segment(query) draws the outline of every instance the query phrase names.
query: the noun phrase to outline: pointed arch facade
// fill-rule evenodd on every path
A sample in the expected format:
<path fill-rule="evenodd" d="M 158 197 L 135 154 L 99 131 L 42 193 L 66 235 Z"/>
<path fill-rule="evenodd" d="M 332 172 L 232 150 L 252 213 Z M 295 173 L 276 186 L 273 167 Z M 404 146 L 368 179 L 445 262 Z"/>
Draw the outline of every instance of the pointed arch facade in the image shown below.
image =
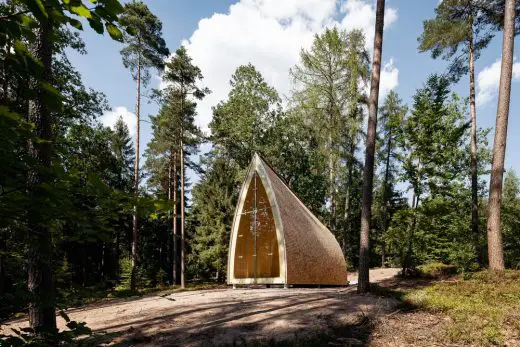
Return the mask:
<path fill-rule="evenodd" d="M 228 260 L 228 284 L 294 284 L 343 285 L 347 284 L 346 263 L 339 244 L 331 232 L 321 223 L 259 155 L 255 154 L 247 173 L 238 201 L 231 232 Z"/>

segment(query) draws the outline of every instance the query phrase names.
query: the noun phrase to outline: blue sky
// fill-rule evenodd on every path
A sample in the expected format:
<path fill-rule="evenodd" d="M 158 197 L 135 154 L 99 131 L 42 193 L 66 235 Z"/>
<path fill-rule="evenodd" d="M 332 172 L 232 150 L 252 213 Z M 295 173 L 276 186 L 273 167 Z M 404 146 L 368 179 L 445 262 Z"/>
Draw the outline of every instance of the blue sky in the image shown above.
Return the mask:
<path fill-rule="evenodd" d="M 237 66 L 251 62 L 260 70 L 268 82 L 274 86 L 284 96 L 290 91 L 288 69 L 297 62 L 299 50 L 310 45 L 313 35 L 328 26 L 336 25 L 346 29 L 361 28 L 367 35 L 367 47 L 371 50 L 373 36 L 374 0 L 242 0 L 238 1 L 222 0 L 144 0 L 152 11 L 163 22 L 163 34 L 169 48 L 173 51 L 184 43 L 190 54 L 205 76 L 204 82 L 213 92 L 206 100 L 199 104 L 197 122 L 204 130 L 211 118 L 211 107 L 227 96 L 231 74 Z M 429 74 L 436 72 L 444 72 L 447 65 L 443 60 L 432 60 L 428 53 L 417 53 L 417 37 L 422 33 L 422 21 L 432 17 L 438 0 L 387 0 L 383 53 L 383 65 L 382 88 L 383 96 L 390 89 L 395 89 L 409 106 L 417 88 L 421 87 Z M 118 115 L 123 115 L 130 127 L 134 127 L 133 115 L 136 97 L 135 86 L 128 70 L 124 69 L 119 52 L 122 46 L 106 37 L 101 37 L 88 28 L 82 34 L 87 46 L 88 55 L 71 54 L 71 60 L 79 69 L 87 86 L 105 93 L 113 112 L 105 115 L 101 120 L 109 126 Z M 477 116 L 479 127 L 494 127 L 496 108 L 496 98 L 501 50 L 502 32 L 498 34 L 476 63 L 477 85 Z M 520 144 L 520 138 L 515 134 L 520 128 L 520 120 L 516 115 L 520 108 L 519 99 L 520 62 L 514 68 L 506 161 L 506 166 L 520 172 L 520 158 L 515 154 Z M 157 112 L 157 105 L 147 104 L 145 98 L 141 112 L 144 119 Z M 462 96 L 468 96 L 468 80 L 464 77 L 454 89 Z M 150 125 L 144 121 L 141 126 L 143 149 L 150 138 Z M 155 73 L 151 83 L 151 87 L 159 87 L 160 77 Z M 494 132 L 490 132 L 490 145 Z"/>

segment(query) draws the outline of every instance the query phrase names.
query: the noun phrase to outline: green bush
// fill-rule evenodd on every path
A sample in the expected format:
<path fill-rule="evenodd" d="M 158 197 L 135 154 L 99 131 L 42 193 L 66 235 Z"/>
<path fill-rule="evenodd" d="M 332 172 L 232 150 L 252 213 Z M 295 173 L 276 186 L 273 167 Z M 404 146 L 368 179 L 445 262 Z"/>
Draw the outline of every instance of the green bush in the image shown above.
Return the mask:
<path fill-rule="evenodd" d="M 420 277 L 429 278 L 436 278 L 444 276 L 448 276 L 456 274 L 458 272 L 457 266 L 453 265 L 448 265 L 441 262 L 429 262 L 431 263 L 424 264 L 417 267 L 418 272 Z"/>

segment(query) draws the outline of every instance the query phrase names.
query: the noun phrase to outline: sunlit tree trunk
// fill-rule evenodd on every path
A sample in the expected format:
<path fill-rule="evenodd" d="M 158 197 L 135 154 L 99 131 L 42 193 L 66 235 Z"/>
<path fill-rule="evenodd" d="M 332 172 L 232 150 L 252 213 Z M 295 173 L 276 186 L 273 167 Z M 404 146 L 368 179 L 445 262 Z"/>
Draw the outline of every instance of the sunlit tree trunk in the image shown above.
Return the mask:
<path fill-rule="evenodd" d="M 38 216 L 33 213 L 28 214 L 28 289 L 31 296 L 29 307 L 29 321 L 32 328 L 51 330 L 56 328 L 54 277 L 52 266 L 52 237 L 50 228 L 43 224 L 40 219 L 43 216 Z M 38 143 L 28 142 L 28 153 L 42 169 L 50 169 L 52 157 L 52 116 L 45 103 L 44 91 L 37 80 L 33 79 L 30 87 L 35 90 L 36 94 L 29 104 L 29 119 L 35 126 L 34 130 L 37 137 L 45 141 Z M 42 81 L 51 82 L 52 50 L 52 23 L 48 20 L 42 20 L 36 33 L 37 37 L 33 54 L 43 65 L 43 72 Z M 39 169 L 28 173 L 28 190 L 30 195 L 42 194 L 40 186 L 45 183 L 50 183 L 52 179 L 47 171 Z"/>
<path fill-rule="evenodd" d="M 469 47 L 469 66 L 470 88 L 470 104 L 471 126 L 470 157 L 471 179 L 472 205 L 471 203 L 472 219 L 472 233 L 475 240 L 475 247 L 480 263 L 479 240 L 479 229 L 478 206 L 478 179 L 477 156 L 477 126 L 476 111 L 475 88 L 474 56 L 473 37 L 473 30 L 471 29 L 470 32 L 470 36 L 468 41 Z M 470 23 L 472 29 L 473 24 L 471 18 Z"/>
<path fill-rule="evenodd" d="M 364 293 L 369 291 L 369 266 L 370 262 L 369 255 L 369 236 L 371 216 L 372 195 L 374 168 L 374 159 L 376 139 L 377 114 L 379 91 L 381 63 L 383 37 L 385 0 L 377 0 L 374 47 L 372 70 L 371 87 L 369 102 L 369 110 L 364 170 L 363 179 L 363 190 L 361 220 L 360 243 L 359 275 L 358 280 L 358 292 Z"/>
<path fill-rule="evenodd" d="M 490 271 L 504 271 L 504 263 L 502 236 L 500 228 L 501 221 L 500 217 L 503 179 L 504 165 L 507 136 L 507 131 L 510 101 L 511 84 L 513 60 L 515 23 L 515 0 L 506 0 L 505 5 L 504 29 L 503 40 L 500 82 L 493 152 L 492 168 L 490 182 L 487 229 L 489 267 Z"/>

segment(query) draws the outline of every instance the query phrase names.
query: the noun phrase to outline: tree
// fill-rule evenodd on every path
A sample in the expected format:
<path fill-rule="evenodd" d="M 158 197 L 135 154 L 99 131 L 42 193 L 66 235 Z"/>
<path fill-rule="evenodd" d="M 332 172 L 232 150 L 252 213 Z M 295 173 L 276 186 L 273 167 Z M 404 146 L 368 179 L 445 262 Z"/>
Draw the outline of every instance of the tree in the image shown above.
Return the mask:
<path fill-rule="evenodd" d="M 402 236 L 393 243 L 401 243 L 400 259 L 404 274 L 420 262 L 429 260 L 448 261 L 450 251 L 461 249 L 462 241 L 467 240 L 467 230 L 463 229 L 470 224 L 457 211 L 469 205 L 469 193 L 465 186 L 468 179 L 468 171 L 464 170 L 469 154 L 465 146 L 468 135 L 468 125 L 465 118 L 467 104 L 456 95 L 451 93 L 449 80 L 445 76 L 431 75 L 423 87 L 416 92 L 412 111 L 406 118 L 402 135 L 399 139 L 401 165 L 403 170 L 403 178 L 409 185 L 412 192 L 412 207 L 404 210 L 396 218 L 402 225 L 393 224 L 391 234 Z M 473 262 L 475 258 L 475 249 L 471 248 L 466 251 Z M 468 204 L 464 204 L 466 196 Z"/>
<path fill-rule="evenodd" d="M 484 4 L 479 0 L 443 0 L 436 9 L 436 18 L 424 21 L 424 30 L 419 40 L 419 48 L 420 52 L 431 51 L 433 59 L 441 56 L 446 60 L 451 60 L 448 73 L 454 81 L 458 81 L 462 75 L 469 73 L 469 94 L 471 119 L 470 162 L 472 190 L 471 200 L 472 230 L 477 246 L 479 242 L 478 195 L 477 142 L 477 124 L 475 90 L 475 60 L 479 57 L 481 52 L 489 43 L 494 36 L 495 28 L 493 21 L 489 14 L 490 11 L 497 12 L 497 4 L 490 3 Z"/>
<path fill-rule="evenodd" d="M 375 30 L 374 49 L 372 67 L 371 89 L 368 106 L 369 106 L 369 111 L 365 157 L 365 163 L 363 177 L 363 192 L 361 221 L 360 242 L 359 276 L 358 283 L 358 292 L 363 293 L 369 291 L 369 236 L 371 216 L 374 163 L 376 137 L 377 117 L 381 63 L 384 23 L 384 16 L 385 0 L 377 0 Z"/>
<path fill-rule="evenodd" d="M 150 69 L 154 68 L 161 72 L 164 67 L 164 59 L 170 54 L 162 35 L 162 24 L 158 18 L 154 15 L 142 1 L 135 0 L 126 4 L 120 19 L 121 24 L 131 28 L 132 35 L 128 34 L 125 37 L 126 47 L 121 50 L 121 53 L 124 66 L 130 70 L 137 85 L 136 108 L 136 144 L 134 170 L 134 189 L 137 198 L 139 191 L 140 127 L 140 116 L 141 86 L 146 87 L 150 80 Z M 132 265 L 134 273 L 136 268 L 138 241 L 138 226 L 137 205 L 134 206 L 133 227 Z M 135 290 L 135 281 L 131 279 L 131 288 Z"/>
<path fill-rule="evenodd" d="M 192 193 L 193 204 L 191 211 L 191 222 L 194 236 L 191 242 L 192 252 L 187 263 L 191 263 L 195 274 L 206 279 L 215 273 L 218 282 L 224 282 L 226 278 L 226 267 L 228 254 L 229 238 L 237 199 L 239 192 L 240 183 L 238 175 L 240 170 L 235 163 L 227 157 L 215 157 L 211 153 L 204 158 L 204 170 L 200 183 L 195 186 Z"/>
<path fill-rule="evenodd" d="M 203 78 L 201 71 L 197 66 L 193 65 L 192 60 L 188 55 L 184 46 L 181 46 L 166 65 L 164 79 L 168 84 L 164 93 L 169 103 L 175 104 L 180 118 L 179 127 L 179 141 L 178 145 L 180 166 L 180 208 L 181 212 L 180 239 L 180 284 L 183 289 L 185 286 L 185 194 L 185 146 L 190 143 L 195 144 L 201 140 L 200 130 L 194 123 L 194 119 L 196 112 L 194 99 L 199 100 L 205 97 L 210 91 L 197 85 Z"/>
<path fill-rule="evenodd" d="M 56 38 L 61 29 L 70 24 L 77 29 L 83 28 L 81 22 L 70 16 L 88 17 L 90 26 L 102 34 L 105 28 L 114 39 L 121 39 L 121 33 L 115 24 L 121 11 L 121 6 L 118 1 L 98 1 L 94 9 L 89 9 L 80 1 L 59 2 L 51 1 L 38 2 L 40 6 L 31 2 L 28 7 L 29 11 L 20 10 L 15 6 L 9 8 L 16 12 L 9 13 L 0 19 L 0 34 L 6 43 L 17 40 L 16 48 L 7 53 L 11 61 L 9 68 L 14 76 L 22 76 L 29 77 L 29 89 L 31 93 L 26 111 L 28 121 L 34 125 L 33 135 L 28 140 L 27 153 L 32 165 L 27 171 L 27 195 L 34 205 L 49 203 L 48 191 L 54 184 L 54 164 L 55 158 L 53 126 L 55 122 L 52 111 L 59 110 L 62 105 L 62 97 L 53 84 L 57 81 L 53 80 L 53 55 L 58 47 Z M 52 227 L 48 222 L 47 216 L 43 216 L 37 211 L 28 209 L 27 214 L 28 250 L 28 288 L 32 298 L 29 307 L 29 320 L 32 328 L 39 332 L 43 330 L 52 331 L 56 330 L 54 276 L 52 264 L 53 245 L 52 240 Z M 7 89 L 3 89 L 3 96 L 5 100 Z M 26 47 L 27 42 L 32 47 L 31 51 Z M 6 109 L 2 108 L 2 115 L 7 114 Z"/>
<path fill-rule="evenodd" d="M 358 30 L 347 32 L 333 28 L 325 30 L 321 35 L 315 35 L 313 44 L 309 50 L 302 50 L 300 54 L 300 64 L 294 67 L 290 72 L 295 88 L 292 98 L 296 110 L 301 113 L 307 123 L 311 123 L 316 132 L 315 137 L 318 142 L 318 149 L 321 155 L 326 159 L 327 165 L 322 169 L 327 171 L 328 175 L 327 183 L 328 189 L 328 224 L 333 233 L 342 239 L 344 245 L 348 226 L 347 222 L 343 232 L 339 232 L 338 225 L 343 218 L 338 218 L 339 191 L 341 176 L 342 162 L 346 162 L 346 169 L 350 178 L 355 164 L 354 154 L 358 143 L 363 114 L 359 105 L 365 98 L 359 87 L 367 82 L 369 69 L 368 65 L 369 59 L 365 47 L 365 39 L 362 32 Z M 349 221 L 352 179 L 346 186 L 348 191 L 345 198 L 345 219 Z"/>
<path fill-rule="evenodd" d="M 504 237 L 504 261 L 507 268 L 520 268 L 520 221 L 518 217 L 520 214 L 520 179 L 514 170 L 508 170 L 504 179 L 503 194 L 503 200 L 501 216 L 501 227 Z"/>
<path fill-rule="evenodd" d="M 505 152 L 507 137 L 507 130 L 509 111 L 512 73 L 514 45 L 516 1 L 512 0 L 505 0 L 504 27 L 501 70 L 498 102 L 493 151 L 492 167 L 490 183 L 488 213 L 487 230 L 489 267 L 490 271 L 504 271 L 504 265 L 502 235 L 500 228 L 500 219 L 502 192 Z"/>
<path fill-rule="evenodd" d="M 401 136 L 404 119 L 408 109 L 403 105 L 401 100 L 396 92 L 392 90 L 387 96 L 380 113 L 380 118 L 378 122 L 380 129 L 379 134 L 382 143 L 379 155 L 383 164 L 382 199 L 381 205 L 382 209 L 381 254 L 381 263 L 383 268 L 385 265 L 385 251 L 384 236 L 388 228 L 389 216 L 389 209 L 393 193 L 393 187 L 396 177 L 394 162 L 397 156 L 397 152 L 399 136 Z"/>

